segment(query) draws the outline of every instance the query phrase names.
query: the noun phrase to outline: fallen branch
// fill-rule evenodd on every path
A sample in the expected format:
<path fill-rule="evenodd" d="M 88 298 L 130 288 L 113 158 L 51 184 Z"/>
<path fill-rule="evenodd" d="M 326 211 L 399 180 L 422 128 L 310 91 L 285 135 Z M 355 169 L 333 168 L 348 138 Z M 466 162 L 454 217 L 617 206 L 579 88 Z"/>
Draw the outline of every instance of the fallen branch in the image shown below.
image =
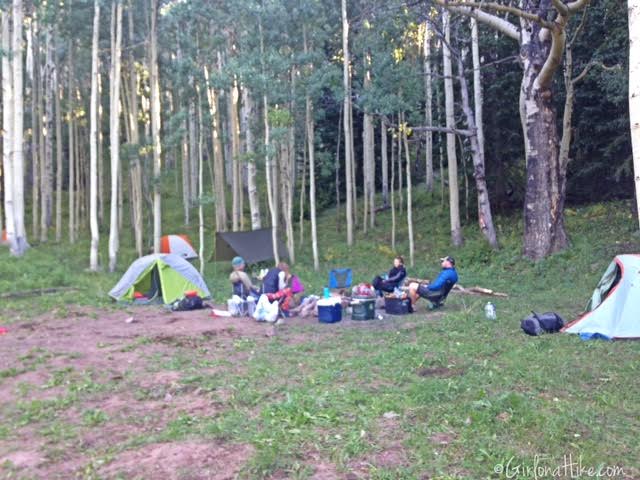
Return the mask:
<path fill-rule="evenodd" d="M 78 291 L 81 289 L 74 287 L 56 287 L 54 288 L 45 288 L 30 290 L 0 294 L 0 299 L 15 298 L 21 298 L 25 297 L 56 293 L 63 292 Z"/>
<path fill-rule="evenodd" d="M 508 294 L 477 286 L 466 288 L 459 284 L 455 284 L 452 290 L 453 291 L 465 294 L 474 295 L 481 295 L 507 298 Z M 411 283 L 416 283 L 421 284 L 423 283 L 428 284 L 431 282 L 427 279 L 407 278 L 405 281 L 405 285 L 407 286 Z"/>

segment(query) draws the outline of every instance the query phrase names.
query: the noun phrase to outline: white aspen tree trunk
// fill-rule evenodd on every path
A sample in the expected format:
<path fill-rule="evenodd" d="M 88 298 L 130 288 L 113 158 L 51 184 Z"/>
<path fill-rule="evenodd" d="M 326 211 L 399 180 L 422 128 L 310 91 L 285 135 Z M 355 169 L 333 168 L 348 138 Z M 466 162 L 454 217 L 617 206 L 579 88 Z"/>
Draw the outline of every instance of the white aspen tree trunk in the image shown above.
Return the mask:
<path fill-rule="evenodd" d="M 304 219 L 306 196 L 306 183 L 308 159 L 308 152 L 306 136 L 307 132 L 306 131 L 307 126 L 306 119 L 306 112 L 305 114 L 305 139 L 303 142 L 303 166 L 301 180 L 301 184 L 299 200 L 299 245 L 301 249 L 304 244 L 304 235 L 305 231 L 304 224 Z"/>
<path fill-rule="evenodd" d="M 35 13 L 33 20 L 26 31 L 27 37 L 27 55 L 31 57 L 31 65 L 27 70 L 27 76 L 31 84 L 31 123 L 32 127 L 31 138 L 31 157 L 32 191 L 31 197 L 32 207 L 31 211 L 32 221 L 32 235 L 35 239 L 38 235 L 39 207 L 40 196 L 41 152 L 40 146 L 41 142 L 41 122 L 42 114 L 40 106 L 40 75 L 41 71 L 40 58 L 40 49 L 38 31 L 37 25 L 38 25 L 37 13 Z"/>
<path fill-rule="evenodd" d="M 451 237 L 454 246 L 461 246 L 463 242 L 461 227 L 460 222 L 457 157 L 456 153 L 455 134 L 451 133 L 447 133 L 447 147 L 449 190 Z M 443 69 L 445 89 L 446 128 L 455 130 L 454 99 L 452 75 L 451 53 L 449 48 L 450 42 L 450 24 L 448 11 L 443 10 L 443 24 L 445 35 L 445 42 L 443 42 Z"/>
<path fill-rule="evenodd" d="M 262 228 L 259 197 L 256 179 L 257 173 L 255 158 L 255 150 L 253 130 L 252 126 L 255 113 L 255 106 L 252 94 L 246 86 L 242 86 L 242 120 L 245 142 L 245 147 L 247 159 L 247 184 L 250 210 L 251 220 L 251 228 L 254 230 Z"/>
<path fill-rule="evenodd" d="M 46 169 L 45 173 L 46 177 L 45 186 L 46 184 L 46 200 L 43 207 L 45 213 L 41 227 L 42 235 L 41 240 L 48 241 L 48 231 L 52 225 L 53 205 L 54 175 L 54 126 L 55 108 L 54 104 L 55 90 L 54 80 L 55 72 L 55 46 L 54 33 L 51 26 L 47 31 L 46 44 L 47 42 L 47 65 L 45 106 L 46 116 L 46 145 L 45 149 Z"/>
<path fill-rule="evenodd" d="M 198 158 L 199 152 L 199 148 L 198 144 L 199 138 L 199 134 L 197 122 L 197 111 L 195 103 L 191 103 L 190 107 L 189 122 L 190 150 L 189 173 L 189 178 L 190 182 L 189 189 L 190 205 L 194 206 L 198 198 L 198 166 L 199 162 Z"/>
<path fill-rule="evenodd" d="M 151 14 L 150 47 L 149 61 L 150 65 L 151 117 L 152 142 L 153 146 L 153 173 L 154 177 L 153 200 L 153 222 L 154 250 L 155 254 L 160 252 L 160 239 L 162 234 L 161 215 L 161 184 L 160 186 L 162 165 L 161 160 L 161 151 L 160 132 L 161 126 L 159 80 L 158 75 L 157 52 L 157 32 L 158 10 L 158 0 L 150 0 Z"/>
<path fill-rule="evenodd" d="M 100 60 L 98 57 L 98 126 L 97 141 L 98 145 L 97 154 L 97 165 L 98 178 L 97 182 L 98 200 L 98 215 L 99 225 L 102 225 L 104 221 L 104 207 L 105 203 L 104 198 L 104 159 L 103 150 L 104 139 L 102 129 L 103 108 L 101 100 L 102 96 L 102 76 L 100 72 Z"/>
<path fill-rule="evenodd" d="M 229 126 L 231 138 L 232 183 L 232 227 L 233 231 L 237 231 L 241 229 L 242 218 L 241 203 L 241 197 L 243 192 L 242 185 L 241 171 L 240 142 L 239 121 L 238 114 L 239 92 L 237 83 L 237 79 L 234 78 L 233 83 L 228 96 L 228 108 Z"/>
<path fill-rule="evenodd" d="M 44 143 L 44 151 L 43 166 L 41 176 L 42 191 L 41 198 L 40 241 L 44 243 L 48 241 L 48 231 L 51 225 L 53 184 L 53 127 L 54 107 L 53 96 L 55 95 L 53 87 L 53 74 L 54 70 L 53 61 L 54 54 L 51 27 L 49 27 L 46 32 L 45 42 L 46 56 L 44 83 L 44 98 L 45 112 L 43 129 Z"/>
<path fill-rule="evenodd" d="M 121 194 L 120 180 L 121 176 L 120 167 L 120 98 L 121 64 L 122 18 L 122 5 L 121 1 L 116 1 L 112 8 L 112 21 L 111 80 L 110 109 L 110 144 L 111 166 L 111 201 L 109 247 L 109 271 L 113 272 L 116 268 L 119 248 L 119 235 L 120 219 L 119 198 Z"/>
<path fill-rule="evenodd" d="M 91 235 L 90 254 L 90 270 L 95 272 L 99 270 L 99 234 L 98 211 L 98 158 L 97 146 L 98 140 L 98 85 L 99 63 L 98 59 L 99 49 L 100 0 L 94 0 L 94 11 L 92 45 L 91 82 L 90 105 L 89 109 L 90 121 L 90 136 L 89 140 L 90 154 L 90 231 Z"/>
<path fill-rule="evenodd" d="M 392 226 L 391 237 L 391 248 L 395 253 L 396 247 L 396 222 L 395 199 L 395 173 L 396 165 L 395 167 L 396 149 L 396 144 L 395 140 L 392 134 L 391 151 L 391 181 L 390 185 L 391 189 L 390 193 L 391 207 Z"/>
<path fill-rule="evenodd" d="M 365 111 L 363 122 L 363 149 L 365 153 L 363 160 L 365 190 L 364 201 L 364 231 L 367 232 L 367 211 L 369 215 L 370 228 L 375 227 L 375 138 L 373 120 L 373 116 L 369 113 Z M 365 91 L 371 88 L 372 83 L 370 66 L 371 62 L 371 56 L 367 53 L 365 63 L 365 68 L 364 87 Z"/>
<path fill-rule="evenodd" d="M 476 128 L 474 115 L 470 105 L 469 92 L 468 85 L 466 80 L 462 58 L 458 57 L 457 62 L 462 104 L 462 108 L 465 115 L 467 126 L 472 133 L 469 137 L 473 164 L 474 168 L 473 173 L 476 185 L 478 211 L 478 221 L 481 232 L 485 237 L 492 248 L 498 248 L 498 244 L 497 237 L 493 222 L 489 194 L 485 176 L 485 163 L 484 152 L 479 143 L 479 139 L 476 133 L 480 130 Z M 468 192 L 468 187 L 465 174 L 466 191 Z"/>
<path fill-rule="evenodd" d="M 342 30 L 343 64 L 344 111 L 343 119 L 344 123 L 345 159 L 346 202 L 347 245 L 352 246 L 354 241 L 353 234 L 353 181 L 353 161 L 351 121 L 351 115 L 350 62 L 348 39 L 349 37 L 349 24 L 347 14 L 347 0 L 341 0 Z"/>
<path fill-rule="evenodd" d="M 69 240 L 72 245 L 76 242 L 75 230 L 75 154 L 74 129 L 75 102 L 74 101 L 74 82 L 75 78 L 73 54 L 73 42 L 71 39 L 69 42 L 68 73 L 68 109 L 69 113 L 68 128 L 68 216 Z"/>
<path fill-rule="evenodd" d="M 384 120 L 381 120 L 380 127 L 381 155 L 382 183 L 382 196 L 383 204 L 386 208 L 389 204 L 389 189 L 388 166 L 388 139 L 387 126 Z"/>
<path fill-rule="evenodd" d="M 11 253 L 15 256 L 23 256 L 29 246 L 27 239 L 24 218 L 24 155 L 23 151 L 24 135 L 24 109 L 23 74 L 23 5 L 22 0 L 13 0 L 12 63 L 13 85 L 13 130 L 12 134 L 13 140 L 13 162 L 14 188 L 13 192 L 15 232 L 15 249 Z"/>
<path fill-rule="evenodd" d="M 406 172 L 407 194 L 407 223 L 408 227 L 409 249 L 410 266 L 414 267 L 414 240 L 412 202 L 412 186 L 411 163 L 409 145 L 407 135 L 405 117 L 403 112 L 402 117 L 402 122 L 404 126 L 402 133 L 402 137 L 403 141 L 406 158 Z"/>
<path fill-rule="evenodd" d="M 425 123 L 428 127 L 433 125 L 432 92 L 432 78 L 431 55 L 431 38 L 430 25 L 427 20 L 424 25 L 423 54 L 424 58 L 425 108 Z M 428 192 L 433 192 L 434 184 L 433 157 L 433 132 L 425 131 L 425 178 L 426 188 Z"/>
<path fill-rule="evenodd" d="M 221 139 L 220 123 L 219 104 L 217 93 L 213 87 L 209 86 L 207 90 L 207 95 L 212 125 L 213 166 L 214 176 L 214 183 L 213 187 L 215 200 L 216 226 L 216 231 L 226 231 L 227 227 L 227 221 L 226 200 L 224 176 L 224 157 Z M 204 75 L 207 85 L 209 82 L 208 67 L 204 66 Z"/>
<path fill-rule="evenodd" d="M 275 265 L 280 262 L 277 239 L 278 217 L 278 213 L 277 196 L 274 191 L 273 184 L 272 159 L 271 148 L 269 116 L 269 107 L 267 93 L 267 86 L 263 85 L 264 90 L 263 99 L 264 140 L 266 181 L 268 205 L 271 215 L 272 242 Z M 262 23 L 263 22 L 259 21 L 260 48 L 261 56 L 261 69 L 264 78 L 265 72 L 264 57 L 265 53 L 264 48 L 264 37 Z"/>
<path fill-rule="evenodd" d="M 198 102 L 197 106 L 198 124 L 198 207 L 199 229 L 199 258 L 200 266 L 199 270 L 202 276 L 204 273 L 205 263 L 204 250 L 205 237 L 204 232 L 205 228 L 204 223 L 203 187 L 203 142 L 204 142 L 201 99 L 201 95 L 199 87 L 196 86 L 197 96 Z"/>
<path fill-rule="evenodd" d="M 60 88 L 58 77 L 58 69 L 56 64 L 53 74 L 53 79 L 55 100 L 56 150 L 56 217 L 55 234 L 56 242 L 60 242 L 62 238 L 62 194 L 63 172 L 63 166 L 62 119 L 62 112 L 60 102 L 62 92 Z"/>
<path fill-rule="evenodd" d="M 632 144 L 635 187 L 638 217 L 640 223 L 640 0 L 628 0 L 628 18 L 630 43 L 629 52 L 629 104 L 631 135 Z"/>
<path fill-rule="evenodd" d="M 132 49 L 130 47 L 129 52 L 129 57 L 130 73 L 129 77 L 130 85 L 129 91 L 130 99 L 129 104 L 131 143 L 135 151 L 133 154 L 133 164 L 131 168 L 132 210 L 135 244 L 136 251 L 139 257 L 143 255 L 143 207 L 142 170 L 139 155 L 139 145 L 140 141 L 139 137 L 138 114 L 138 98 L 137 94 L 138 86 L 138 78 Z M 134 35 L 133 6 L 132 0 L 129 1 L 128 16 L 129 42 L 133 43 Z"/>
<path fill-rule="evenodd" d="M 181 146 L 181 160 L 182 186 L 184 218 L 184 224 L 189 226 L 190 220 L 190 185 L 189 178 L 190 164 L 188 126 L 186 115 L 182 121 L 182 125 L 184 133 L 182 137 Z"/>
<path fill-rule="evenodd" d="M 10 249 L 11 252 L 17 251 L 17 240 L 15 227 L 14 174 L 14 165 L 12 152 L 13 144 L 13 129 L 14 125 L 13 116 L 14 101 L 13 96 L 13 80 L 12 65 L 8 55 L 2 55 L 2 97 L 3 137 L 2 146 L 4 197 L 5 226 Z M 2 51 L 11 52 L 11 14 L 7 11 L 2 11 Z"/>
<path fill-rule="evenodd" d="M 473 69 L 473 82 L 476 132 L 479 150 L 483 160 L 485 156 L 484 139 L 483 116 L 483 92 L 480 60 L 479 47 L 479 38 L 477 21 L 474 17 L 470 18 L 471 26 L 472 51 Z"/>
<path fill-rule="evenodd" d="M 338 126 L 337 131 L 337 137 L 335 161 L 334 167 L 335 173 L 335 187 L 336 209 L 336 231 L 340 232 L 342 223 L 340 214 L 341 210 L 340 174 L 340 156 L 341 136 L 343 129 L 343 118 L 344 103 L 340 109 Z"/>
<path fill-rule="evenodd" d="M 404 193 L 403 180 L 402 147 L 402 132 L 399 127 L 396 138 L 397 157 L 397 168 L 398 176 L 397 174 L 398 184 L 398 198 L 399 210 L 400 214 L 404 214 L 404 199 L 403 201 Z M 398 120 L 400 126 L 401 124 L 401 117 L 398 113 Z"/>

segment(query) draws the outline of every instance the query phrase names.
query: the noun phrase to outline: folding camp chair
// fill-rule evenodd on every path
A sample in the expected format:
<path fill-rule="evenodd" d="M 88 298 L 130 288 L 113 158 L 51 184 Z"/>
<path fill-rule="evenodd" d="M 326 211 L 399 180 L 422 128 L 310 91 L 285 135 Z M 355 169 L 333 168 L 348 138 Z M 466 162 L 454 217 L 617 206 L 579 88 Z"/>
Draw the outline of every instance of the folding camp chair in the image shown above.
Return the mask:
<path fill-rule="evenodd" d="M 328 287 L 331 289 L 335 289 L 346 288 L 351 287 L 352 283 L 352 270 L 349 268 L 343 268 L 341 269 L 333 269 L 329 272 Z"/>

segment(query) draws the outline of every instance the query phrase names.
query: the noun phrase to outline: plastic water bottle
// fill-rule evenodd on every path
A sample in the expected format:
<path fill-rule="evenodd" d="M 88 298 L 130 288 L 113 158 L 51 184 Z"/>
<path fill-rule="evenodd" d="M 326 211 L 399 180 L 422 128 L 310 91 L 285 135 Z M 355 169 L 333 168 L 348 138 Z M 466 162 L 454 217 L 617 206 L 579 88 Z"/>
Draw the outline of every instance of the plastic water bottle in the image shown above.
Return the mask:
<path fill-rule="evenodd" d="M 487 302 L 484 309 L 486 318 L 489 320 L 496 320 L 497 316 L 496 313 L 496 308 L 494 304 L 490 302 Z"/>
<path fill-rule="evenodd" d="M 330 291 L 328 287 L 324 287 L 324 291 L 323 294 L 325 299 L 331 298 L 330 297 Z"/>

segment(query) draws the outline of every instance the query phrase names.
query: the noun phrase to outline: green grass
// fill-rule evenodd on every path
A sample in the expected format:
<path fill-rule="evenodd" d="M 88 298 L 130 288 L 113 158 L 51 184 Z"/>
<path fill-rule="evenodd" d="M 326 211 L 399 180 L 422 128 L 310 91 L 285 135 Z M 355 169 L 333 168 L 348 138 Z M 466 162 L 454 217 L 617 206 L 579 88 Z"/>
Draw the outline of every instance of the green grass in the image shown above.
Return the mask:
<path fill-rule="evenodd" d="M 616 253 L 640 252 L 640 239 L 627 202 L 573 208 L 567 212 L 567 224 L 572 247 L 535 264 L 521 257 L 522 226 L 518 216 L 496 217 L 501 249 L 491 252 L 472 222 L 464 227 L 465 246 L 455 249 L 449 246 L 448 214 L 423 192 L 418 194 L 414 213 L 416 237 L 415 266 L 408 268 L 410 276 L 433 277 L 438 271 L 437 258 L 448 253 L 456 257 L 462 285 L 478 285 L 509 293 L 509 297 L 495 299 L 499 320 L 488 322 L 482 312 L 487 298 L 451 295 L 441 317 L 428 319 L 421 313 L 394 321 L 391 328 L 342 328 L 323 341 L 289 342 L 289 336 L 262 341 L 237 339 L 225 348 L 248 356 L 240 368 L 227 360 L 214 339 L 203 338 L 195 347 L 175 343 L 172 355 L 148 358 L 152 371 L 178 371 L 184 391 L 196 389 L 225 406 L 212 415 L 181 413 L 154 434 L 135 436 L 105 452 L 90 452 L 93 459 L 112 458 L 118 451 L 158 441 L 209 439 L 252 444 L 256 452 L 242 470 L 242 478 L 261 478 L 283 473 L 290 478 L 306 478 L 314 473 L 310 453 L 335 466 L 342 478 L 360 461 L 371 462 L 369 477 L 379 479 L 465 479 L 508 478 L 494 473 L 497 464 L 532 465 L 537 455 L 550 455 L 545 464 L 551 467 L 561 464 L 565 455 L 580 458 L 585 467 L 622 466 L 630 478 L 640 477 L 637 433 L 640 428 L 638 342 L 582 342 L 575 336 L 558 334 L 532 338 L 521 333 L 518 322 L 532 310 L 560 312 L 566 319 L 573 319 L 582 309 L 603 270 Z M 58 286 L 78 286 L 80 292 L 4 301 L 0 305 L 0 324 L 8 325 L 46 311 L 68 312 L 74 305 L 113 306 L 106 294 L 134 257 L 129 236 L 125 238 L 117 273 L 87 273 L 89 247 L 85 238 L 74 246 L 53 244 L 34 246 L 24 259 L 14 259 L 0 249 L 0 293 Z M 390 215 L 379 215 L 379 226 L 365 235 L 359 229 L 353 249 L 344 246 L 345 232 L 337 232 L 332 214 L 319 218 L 321 272 L 313 272 L 309 245 L 298 249 L 295 269 L 311 292 L 320 292 L 331 267 L 352 267 L 356 281 L 367 281 L 389 267 L 396 252 L 408 257 L 405 216 L 400 215 L 397 251 L 390 249 Z M 82 400 L 112 389 L 89 372 L 53 370 L 45 387 L 63 387 L 66 391 L 54 400 L 18 400 L 14 406 L 1 408 L 15 414 L 12 421 L 0 428 L 0 439 L 10 437 L 13 430 L 36 423 L 50 439 L 73 441 L 80 427 L 96 428 L 114 421 L 98 408 L 80 410 L 79 425 L 64 425 L 56 416 Z M 204 274 L 217 302 L 227 298 L 229 265 L 208 263 Z M 0 370 L 0 383 L 44 363 L 52 354 L 42 349 L 22 358 L 23 367 Z M 399 449 L 404 461 L 393 466 L 376 461 L 382 453 Z M 138 389 L 137 400 L 162 400 L 165 390 Z M 90 461 L 80 476 L 97 479 L 103 460 Z M 194 232 L 182 226 L 178 217 L 165 220 L 165 230 Z M 291 321 L 287 330 L 299 335 L 314 329 Z M 142 336 L 138 341 L 119 347 L 131 351 L 152 341 Z M 383 416 L 391 411 L 399 416 L 390 422 Z M 446 445 L 436 440 L 445 435 Z"/>

